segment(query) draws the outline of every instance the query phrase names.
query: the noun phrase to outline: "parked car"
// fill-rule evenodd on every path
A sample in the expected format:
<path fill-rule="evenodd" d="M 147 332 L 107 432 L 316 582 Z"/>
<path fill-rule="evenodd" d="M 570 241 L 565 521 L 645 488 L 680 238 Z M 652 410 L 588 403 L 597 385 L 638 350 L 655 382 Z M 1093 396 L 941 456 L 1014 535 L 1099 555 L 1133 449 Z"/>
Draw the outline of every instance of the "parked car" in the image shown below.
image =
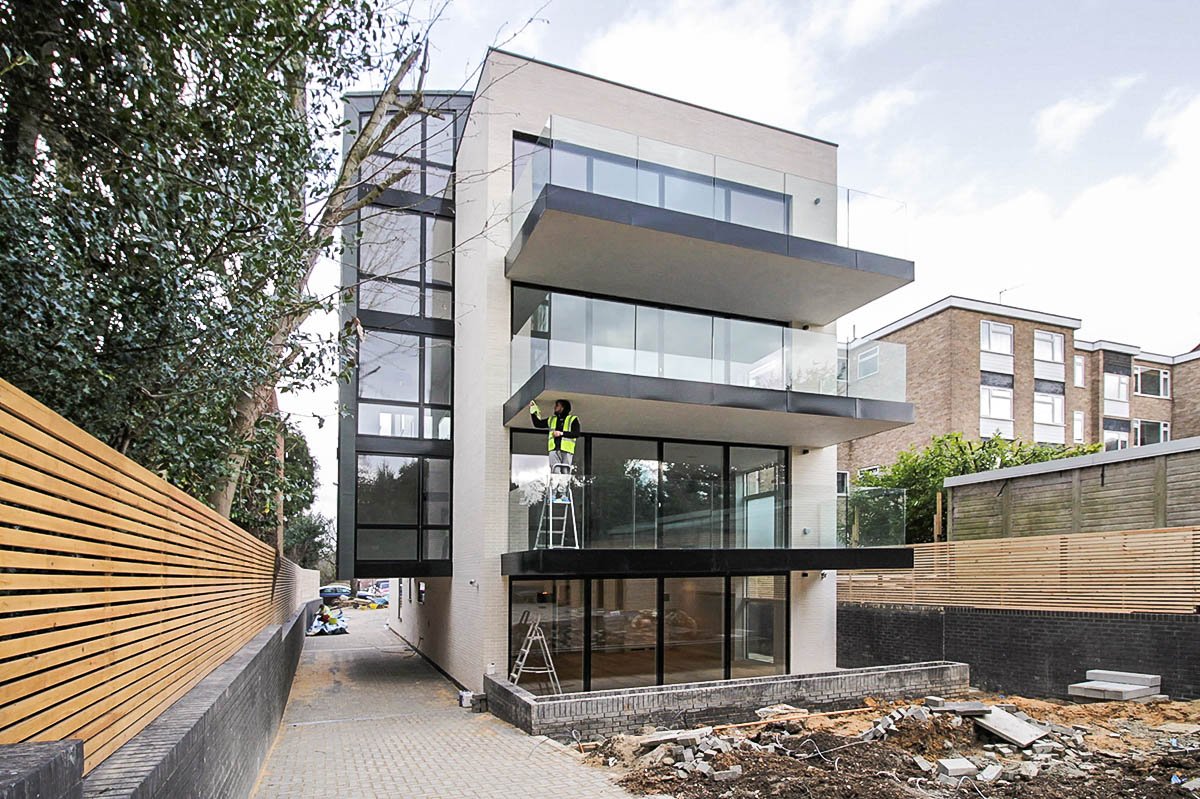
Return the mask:
<path fill-rule="evenodd" d="M 350 587 L 346 585 L 338 584 L 329 584 L 331 585 L 321 586 L 319 590 L 319 595 L 323 601 L 327 602 L 334 599 L 349 598 L 352 594 Z"/>

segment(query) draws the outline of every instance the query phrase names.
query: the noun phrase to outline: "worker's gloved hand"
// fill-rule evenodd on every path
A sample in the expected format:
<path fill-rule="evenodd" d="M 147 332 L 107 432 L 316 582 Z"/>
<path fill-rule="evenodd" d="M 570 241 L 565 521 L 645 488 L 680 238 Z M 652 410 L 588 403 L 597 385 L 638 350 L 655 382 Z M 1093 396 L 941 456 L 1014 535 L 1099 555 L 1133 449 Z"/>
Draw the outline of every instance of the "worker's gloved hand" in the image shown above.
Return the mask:
<path fill-rule="evenodd" d="M 529 407 L 530 412 L 536 415 L 539 411 L 538 407 L 535 401 L 531 401 Z"/>

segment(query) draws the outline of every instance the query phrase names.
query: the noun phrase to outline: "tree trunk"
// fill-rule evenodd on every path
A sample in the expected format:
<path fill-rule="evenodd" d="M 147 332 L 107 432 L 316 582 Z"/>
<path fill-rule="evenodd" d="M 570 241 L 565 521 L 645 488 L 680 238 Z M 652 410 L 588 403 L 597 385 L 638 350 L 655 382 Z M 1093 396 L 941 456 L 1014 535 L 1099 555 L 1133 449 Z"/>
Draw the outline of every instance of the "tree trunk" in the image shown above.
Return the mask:
<path fill-rule="evenodd" d="M 226 519 L 230 516 L 238 484 L 248 454 L 245 444 L 251 440 L 256 424 L 275 396 L 275 389 L 272 385 L 257 387 L 243 394 L 236 405 L 232 433 L 239 446 L 235 447 L 230 459 L 230 471 L 225 481 L 208 497 L 208 504 Z"/>

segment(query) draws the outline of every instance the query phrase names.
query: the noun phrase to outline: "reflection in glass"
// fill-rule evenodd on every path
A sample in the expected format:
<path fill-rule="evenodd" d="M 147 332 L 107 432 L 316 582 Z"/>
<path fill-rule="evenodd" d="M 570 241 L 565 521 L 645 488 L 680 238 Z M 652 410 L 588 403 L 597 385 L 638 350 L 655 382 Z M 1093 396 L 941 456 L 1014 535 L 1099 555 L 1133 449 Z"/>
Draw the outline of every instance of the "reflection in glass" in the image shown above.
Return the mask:
<path fill-rule="evenodd" d="M 654 441 L 608 438 L 595 438 L 590 441 L 592 449 L 592 471 L 589 489 L 588 523 L 585 529 L 585 546 L 592 548 L 654 548 L 656 544 L 656 519 L 658 503 L 658 472 L 657 445 Z"/>
<path fill-rule="evenodd" d="M 523 644 L 528 630 L 528 621 L 538 617 L 548 642 L 554 667 L 563 692 L 581 691 L 583 686 L 584 636 L 584 582 L 580 580 L 514 580 L 512 584 L 509 609 L 511 622 L 509 645 L 510 659 L 509 672 Z M 553 691 L 545 674 L 525 674 L 518 680 L 519 686 L 536 694 L 543 695 Z M 535 647 L 525 665 L 537 668 L 545 666 L 539 650 Z"/>
<path fill-rule="evenodd" d="M 786 673 L 787 578 L 781 575 L 767 576 L 732 577 L 732 645 L 731 678 L 767 676 Z"/>
<path fill-rule="evenodd" d="M 634 334 L 635 308 L 631 304 L 600 300 L 589 300 L 590 325 L 588 369 L 629 374 L 634 370 L 635 338 Z"/>
<path fill-rule="evenodd" d="M 422 261 L 421 250 L 421 216 L 371 205 L 361 213 L 358 247 L 358 268 L 361 273 L 373 276 L 416 281 L 420 279 L 419 265 Z"/>
<path fill-rule="evenodd" d="M 743 548 L 774 548 L 786 546 L 787 541 L 785 519 L 786 496 L 785 491 L 786 451 L 764 448 L 730 447 L 730 459 L 731 523 L 734 547 Z"/>
<path fill-rule="evenodd" d="M 552 342 L 550 350 L 550 361 L 551 365 L 578 368 L 587 368 L 587 308 L 589 300 L 575 295 L 555 294 L 552 301 L 550 320 L 550 335 Z"/>
<path fill-rule="evenodd" d="M 713 382 L 712 317 L 675 311 L 663 310 L 661 314 L 663 349 L 662 347 L 661 377 L 706 382 Z"/>
<path fill-rule="evenodd" d="M 690 578 L 668 578 L 663 580 L 663 611 L 664 615 L 663 646 L 664 663 L 663 680 L 665 684 L 724 679 L 724 644 L 725 638 L 724 577 L 695 577 Z"/>
<path fill-rule="evenodd" d="M 417 425 L 417 409 L 413 407 L 397 406 L 368 403 L 358 403 L 358 434 L 363 435 L 372 435 L 392 437 L 415 438 L 420 437 Z"/>
<path fill-rule="evenodd" d="M 356 531 L 356 559 L 361 560 L 418 560 L 418 530 L 414 528 L 403 529 L 397 528 L 360 528 Z"/>
<path fill-rule="evenodd" d="M 664 170 L 662 179 L 663 197 L 662 207 L 681 212 L 710 218 L 714 217 L 715 207 L 714 178 L 690 173 Z"/>
<path fill-rule="evenodd" d="M 450 285 L 453 281 L 453 262 L 454 232 L 452 220 L 434 217 L 426 217 L 426 281 Z"/>
<path fill-rule="evenodd" d="M 426 338 L 425 372 L 425 402 L 450 405 L 451 399 L 452 364 L 453 343 L 445 339 Z"/>
<path fill-rule="evenodd" d="M 360 281 L 358 289 L 358 305 L 360 310 L 371 310 L 412 317 L 419 317 L 421 313 L 420 304 L 420 290 L 418 286 L 393 282 L 364 273 L 360 273 Z"/>
<path fill-rule="evenodd" d="M 597 690 L 654 685 L 657 680 L 657 581 L 653 579 L 592 580 L 591 633 L 591 690 Z"/>
<path fill-rule="evenodd" d="M 784 328 L 774 325 L 735 319 L 714 318 L 714 356 L 717 366 L 717 374 L 713 374 L 715 381 L 740 386 L 775 389 L 785 389 L 784 368 Z"/>
<path fill-rule="evenodd" d="M 449 560 L 451 556 L 450 547 L 450 531 L 442 529 L 426 529 L 424 533 L 422 560 Z"/>
<path fill-rule="evenodd" d="M 664 444 L 660 496 L 661 518 L 661 548 L 718 548 L 722 547 L 723 506 L 723 451 L 721 446 L 669 442 Z"/>
<path fill-rule="evenodd" d="M 419 459 L 411 457 L 368 455 L 359 454 L 357 460 L 356 510 L 358 525 L 381 525 L 418 524 L 419 476 Z"/>
<path fill-rule="evenodd" d="M 425 314 L 426 318 L 434 319 L 449 320 L 453 318 L 452 301 L 451 291 L 442 289 L 426 288 L 425 293 Z"/>
<path fill-rule="evenodd" d="M 419 359 L 420 337 L 372 330 L 359 342 L 358 397 L 390 400 L 415 402 L 419 400 Z"/>
<path fill-rule="evenodd" d="M 452 411 L 443 409 L 426 408 L 424 414 L 424 422 L 423 435 L 425 439 L 446 440 L 451 440 L 451 431 Z"/>
<path fill-rule="evenodd" d="M 450 498 L 451 465 L 449 459 L 435 458 L 424 458 L 425 477 L 423 490 L 424 496 L 425 524 L 440 526 L 449 525 L 451 509 Z"/>
<path fill-rule="evenodd" d="M 637 201 L 637 168 L 635 160 L 614 155 L 597 155 L 592 158 L 592 191 L 597 194 L 633 201 Z"/>

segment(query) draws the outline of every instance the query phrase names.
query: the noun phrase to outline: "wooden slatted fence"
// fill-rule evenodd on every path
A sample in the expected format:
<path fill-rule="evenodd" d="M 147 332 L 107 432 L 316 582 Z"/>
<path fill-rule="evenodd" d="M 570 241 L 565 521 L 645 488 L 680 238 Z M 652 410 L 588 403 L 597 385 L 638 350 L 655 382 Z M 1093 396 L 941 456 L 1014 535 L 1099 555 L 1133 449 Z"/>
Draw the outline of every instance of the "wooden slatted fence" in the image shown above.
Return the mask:
<path fill-rule="evenodd" d="M 267 626 L 283 622 L 317 593 L 319 575 L 277 556 L 275 551 L 188 495 L 91 436 L 0 379 L 0 743 L 77 738 L 84 740 L 85 772 L 94 767 Z"/>
<path fill-rule="evenodd" d="M 838 577 L 838 600 L 854 602 L 1093 612 L 1135 612 L 1191 614 L 1200 612 L 1200 527 L 1175 528 L 958 541 L 914 545 L 914 567 L 911 571 L 843 572 Z"/>

